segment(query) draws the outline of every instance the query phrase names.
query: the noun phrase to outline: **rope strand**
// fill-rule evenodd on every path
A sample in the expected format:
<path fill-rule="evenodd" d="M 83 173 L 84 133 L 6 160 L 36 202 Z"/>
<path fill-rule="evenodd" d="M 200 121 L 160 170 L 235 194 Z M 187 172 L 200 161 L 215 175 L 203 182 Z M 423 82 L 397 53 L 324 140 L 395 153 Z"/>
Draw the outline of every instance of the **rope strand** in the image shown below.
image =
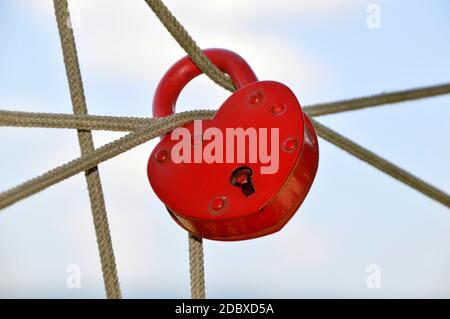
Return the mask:
<path fill-rule="evenodd" d="M 379 94 L 370 96 L 338 101 L 334 102 L 324 103 L 304 107 L 303 109 L 305 113 L 312 117 L 337 113 L 361 109 L 371 107 L 414 100 L 418 99 L 427 98 L 450 93 L 450 83 L 425 87 L 416 88 L 405 90 Z"/>
<path fill-rule="evenodd" d="M 191 299 L 205 299 L 206 295 L 205 294 L 204 264 L 203 246 L 202 239 L 191 234 L 188 234 L 189 252 L 190 270 L 191 292 Z"/>
<path fill-rule="evenodd" d="M 24 112 L 0 110 L 0 126 L 38 127 L 47 128 L 68 128 L 84 130 L 97 130 L 120 131 L 128 132 L 136 129 L 144 125 L 152 125 L 154 118 L 123 117 L 90 115 L 86 114 L 76 115 L 49 113 Z M 401 91 L 397 91 L 357 98 L 316 104 L 303 107 L 304 112 L 311 117 L 313 117 L 372 107 L 384 106 L 390 104 L 431 97 L 450 93 L 450 84 L 444 84 L 431 86 L 415 88 Z M 217 111 L 210 111 L 212 116 Z"/>
<path fill-rule="evenodd" d="M 314 126 L 319 136 L 345 151 L 350 154 L 376 168 L 397 180 L 409 186 L 436 201 L 439 202 L 447 207 L 450 207 L 450 196 L 444 192 L 431 185 L 381 157 L 339 134 L 316 121 L 312 120 Z"/>
<path fill-rule="evenodd" d="M 150 126 L 157 122 L 155 118 L 122 117 L 112 116 L 82 115 L 59 114 L 53 113 L 36 113 L 28 112 L 6 111 L 0 110 L 0 126 L 30 127 L 37 128 L 61 128 L 68 129 L 91 130 L 103 130 L 110 131 L 129 132 L 144 126 Z M 210 112 L 214 114 L 215 110 Z"/>
<path fill-rule="evenodd" d="M 5 208 L 19 201 L 83 171 L 89 170 L 99 164 L 139 145 L 149 140 L 165 134 L 180 126 L 197 119 L 205 119 L 210 115 L 210 111 L 192 111 L 190 112 L 178 113 L 172 116 L 164 118 L 158 118 L 153 125 L 149 127 L 145 126 L 126 135 L 97 149 L 69 162 L 21 184 L 7 191 L 0 193 L 0 209 Z"/>
<path fill-rule="evenodd" d="M 199 69 L 217 84 L 230 91 L 234 91 L 235 87 L 230 78 L 212 63 L 180 23 L 173 15 L 161 0 L 145 0 L 145 1 L 168 31 L 189 56 Z"/>
<path fill-rule="evenodd" d="M 130 138 L 129 134 L 122 138 L 111 142 L 109 148 L 115 150 L 106 156 L 100 155 L 108 144 L 94 151 L 91 155 L 97 157 L 92 161 L 84 156 L 75 160 L 83 167 L 89 169 L 92 162 L 94 166 L 100 163 L 151 139 L 171 131 L 177 126 L 172 121 L 179 123 L 179 126 L 194 120 L 209 119 L 213 118 L 215 112 L 210 110 L 194 111 L 179 113 L 168 117 L 151 119 L 153 124 L 143 127 L 139 126 L 141 122 L 144 122 L 149 119 L 135 118 L 128 118 L 132 120 L 126 123 L 134 130 L 134 137 Z M 450 201 L 449 195 L 433 186 L 421 180 L 370 151 L 360 146 L 316 121 L 312 120 L 319 136 L 349 153 L 415 189 L 436 200 L 447 206 Z M 29 192 L 25 190 L 27 184 L 35 185 L 35 182 L 31 183 L 34 179 L 24 183 L 10 190 L 0 193 L 0 209 L 4 208 L 16 202 L 50 186 L 57 182 L 81 172 L 78 167 L 73 173 L 70 173 L 63 177 L 44 182 L 45 187 L 39 186 L 37 190 Z M 51 171 L 39 177 L 41 183 Z M 154 129 L 159 131 L 156 134 L 147 132 L 146 129 L 150 130 Z M 164 129 L 158 128 L 161 125 L 170 125 Z M 139 139 L 139 134 L 149 134 Z M 183 119 L 179 122 L 177 122 L 179 117 Z M 92 116 L 84 116 L 88 118 Z"/>
<path fill-rule="evenodd" d="M 87 184 L 100 258 L 105 288 L 107 297 L 111 299 L 117 299 L 121 298 L 121 294 L 117 272 L 116 265 L 103 193 L 99 172 L 97 167 L 93 167 L 85 171 L 85 176 Z M 73 108 L 74 114 L 88 114 L 81 73 L 79 65 L 75 40 L 71 26 L 69 10 L 67 0 L 54 0 L 54 7 L 64 60 Z M 87 155 L 95 149 L 91 132 L 86 130 L 78 130 L 78 137 L 81 153 L 83 155 Z"/>

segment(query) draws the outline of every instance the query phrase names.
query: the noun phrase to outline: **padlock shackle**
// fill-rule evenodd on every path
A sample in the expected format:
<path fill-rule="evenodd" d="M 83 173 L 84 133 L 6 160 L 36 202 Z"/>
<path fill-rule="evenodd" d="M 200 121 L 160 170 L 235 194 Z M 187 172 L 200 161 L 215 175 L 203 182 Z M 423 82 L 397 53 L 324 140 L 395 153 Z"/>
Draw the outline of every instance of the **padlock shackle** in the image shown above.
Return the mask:
<path fill-rule="evenodd" d="M 165 74 L 159 83 L 154 96 L 153 103 L 153 117 L 163 117 L 171 115 L 175 113 L 176 103 L 178 97 L 184 87 L 194 78 L 203 73 L 192 61 L 188 56 L 186 56 L 174 64 Z M 256 82 L 257 78 L 253 71 L 246 61 L 239 55 L 231 51 L 223 49 L 207 49 L 203 51 L 213 64 L 217 66 L 222 71 L 228 74 L 237 89 L 238 89 L 250 83 Z"/>

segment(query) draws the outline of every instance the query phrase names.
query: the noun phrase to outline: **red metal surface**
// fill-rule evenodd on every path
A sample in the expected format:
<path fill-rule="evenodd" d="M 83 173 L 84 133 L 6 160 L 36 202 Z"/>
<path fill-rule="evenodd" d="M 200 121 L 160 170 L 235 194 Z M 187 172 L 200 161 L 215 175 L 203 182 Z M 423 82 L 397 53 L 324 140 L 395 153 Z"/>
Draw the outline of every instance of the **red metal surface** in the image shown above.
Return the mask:
<path fill-rule="evenodd" d="M 163 117 L 174 114 L 175 110 L 176 101 L 182 89 L 194 78 L 202 73 L 187 55 L 174 64 L 165 74 L 161 80 L 155 92 L 153 103 L 153 117 Z M 213 64 L 217 66 L 222 71 L 227 73 L 237 88 L 239 88 L 247 84 L 258 81 L 253 71 L 244 59 L 232 51 L 221 49 L 207 49 L 203 51 Z"/>
<path fill-rule="evenodd" d="M 245 163 L 236 163 L 237 143 L 234 143 L 234 163 L 225 162 L 226 149 L 224 149 L 224 163 L 174 163 L 170 151 L 179 141 L 172 140 L 170 134 L 163 137 L 150 156 L 147 169 L 150 183 L 156 194 L 166 206 L 177 223 L 188 231 L 200 237 L 218 240 L 241 240 L 263 236 L 277 231 L 283 227 L 297 210 L 309 191 L 317 170 L 318 162 L 318 141 L 313 127 L 307 116 L 303 114 L 300 105 L 292 91 L 281 83 L 270 81 L 257 81 L 256 77 L 246 62 L 236 54 L 225 50 L 213 49 L 204 51 L 210 59 L 223 71 L 229 74 L 238 89 L 224 102 L 213 119 L 202 121 L 202 131 L 211 128 L 218 128 L 225 138 L 227 128 L 254 128 L 258 133 L 260 129 L 267 129 L 270 141 L 270 130 L 276 127 L 279 131 L 279 141 L 277 151 L 279 155 L 279 169 L 273 174 L 261 174 L 261 167 L 269 166 L 257 157 L 256 163 L 249 161 L 247 139 Z M 173 113 L 177 97 L 185 85 L 200 72 L 189 58 L 183 58 L 168 71 L 159 84 L 154 100 L 153 111 L 155 116 L 166 116 Z M 211 141 L 200 139 L 200 143 L 193 143 L 192 150 L 198 146 L 203 150 Z M 253 192 L 247 189 L 246 196 L 240 186 L 250 181 L 254 187 Z M 233 173 L 243 167 L 251 169 L 251 176 L 242 176 L 242 171 Z M 184 126 L 194 135 L 194 124 L 190 123 Z"/>

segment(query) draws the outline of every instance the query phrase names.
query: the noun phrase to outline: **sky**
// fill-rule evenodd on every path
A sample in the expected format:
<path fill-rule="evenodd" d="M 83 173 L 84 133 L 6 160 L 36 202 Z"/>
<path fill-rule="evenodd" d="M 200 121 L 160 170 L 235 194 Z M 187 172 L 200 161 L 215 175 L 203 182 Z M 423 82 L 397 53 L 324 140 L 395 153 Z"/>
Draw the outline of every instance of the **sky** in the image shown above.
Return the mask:
<path fill-rule="evenodd" d="M 234 242 L 205 241 L 206 294 L 215 298 L 450 298 L 450 213 L 448 209 L 320 139 L 320 161 L 317 176 L 307 198 L 291 221 L 278 233 L 254 240 Z M 219 47 L 230 49 L 244 57 L 261 80 L 275 80 L 288 85 L 304 105 L 440 83 L 450 82 L 450 2 L 442 0 L 377 1 L 373 0 L 301 1 L 234 1 L 166 0 L 166 4 L 202 48 Z M 104 298 L 103 284 L 87 190 L 83 174 L 78 174 L 0 212 L 0 298 Z M 185 54 L 142 0 L 71 0 L 71 7 L 88 108 L 91 114 L 150 117 L 153 94 L 159 79 L 174 62 Z M 101 175 L 123 296 L 127 298 L 190 298 L 187 233 L 174 223 L 149 186 L 146 171 L 148 157 L 157 140 L 146 143 L 99 166 Z M 0 0 L 0 110 L 70 113 L 72 109 L 51 0 Z M 450 193 L 450 95 L 321 117 L 317 120 L 445 191 Z M 0 187 L 4 190 L 79 156 L 78 142 L 74 130 L 17 128 L 0 128 Z M 202 75 L 183 90 L 177 105 L 178 111 L 204 108 L 217 109 L 229 94 Z M 368 28 L 369 4 L 376 4 L 380 10 L 380 28 Z M 94 131 L 94 140 L 97 147 L 124 134 Z M 71 264 L 80 268 L 80 288 L 67 287 Z M 367 284 L 372 275 L 373 264 L 380 282 L 376 287 Z"/>

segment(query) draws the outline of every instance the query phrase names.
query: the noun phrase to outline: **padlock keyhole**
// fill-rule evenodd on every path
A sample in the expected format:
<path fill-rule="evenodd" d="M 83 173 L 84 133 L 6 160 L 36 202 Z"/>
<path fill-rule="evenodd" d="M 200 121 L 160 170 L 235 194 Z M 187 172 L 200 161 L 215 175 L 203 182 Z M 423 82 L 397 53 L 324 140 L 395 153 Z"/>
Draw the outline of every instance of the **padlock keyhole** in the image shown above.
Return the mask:
<path fill-rule="evenodd" d="M 244 166 L 243 166 L 234 170 L 231 175 L 230 180 L 231 184 L 241 189 L 242 193 L 247 197 L 251 195 L 255 192 L 255 190 L 252 179 L 252 172 L 251 168 Z"/>

